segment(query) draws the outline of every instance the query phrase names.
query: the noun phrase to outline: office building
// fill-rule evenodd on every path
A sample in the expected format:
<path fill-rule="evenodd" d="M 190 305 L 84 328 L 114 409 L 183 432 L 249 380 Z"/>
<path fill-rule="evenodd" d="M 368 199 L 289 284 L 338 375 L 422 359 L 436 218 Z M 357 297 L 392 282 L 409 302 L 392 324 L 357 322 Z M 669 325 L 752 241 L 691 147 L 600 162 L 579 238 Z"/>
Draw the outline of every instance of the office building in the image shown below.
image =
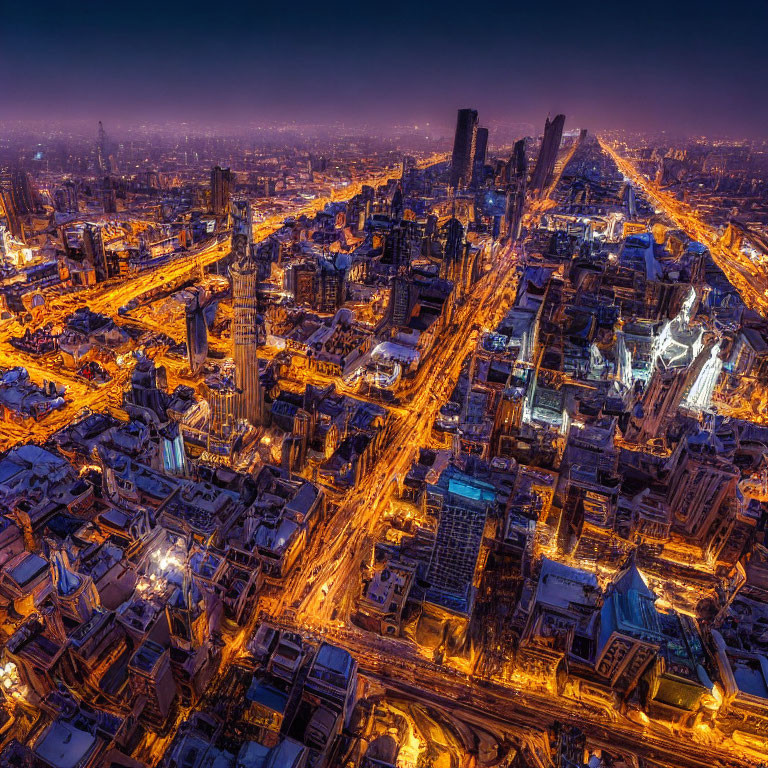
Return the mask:
<path fill-rule="evenodd" d="M 190 370 L 194 375 L 200 371 L 206 359 L 208 351 L 208 329 L 205 314 L 204 290 L 196 290 L 186 304 L 185 309 L 187 353 Z"/>
<path fill-rule="evenodd" d="M 16 212 L 22 216 L 34 213 L 36 209 L 35 197 L 29 176 L 26 172 L 20 169 L 15 169 L 11 175 L 11 192 Z"/>
<path fill-rule="evenodd" d="M 164 725 L 177 695 L 176 687 L 171 670 L 169 650 L 147 638 L 133 655 L 128 666 L 128 676 L 131 694 L 145 699 L 145 703 L 141 716 L 142 721 L 149 726 L 158 729 Z"/>
<path fill-rule="evenodd" d="M 97 282 L 102 282 L 106 280 L 110 277 L 107 261 L 106 251 L 103 239 L 102 229 L 98 224 L 87 223 L 83 230 L 83 243 L 82 248 L 84 257 L 94 268 Z"/>
<path fill-rule="evenodd" d="M 384 246 L 383 263 L 390 265 L 390 269 L 393 274 L 399 274 L 409 269 L 413 259 L 419 255 L 421 244 L 421 231 L 418 225 L 414 222 L 403 220 L 391 228 L 386 237 Z"/>
<path fill-rule="evenodd" d="M 476 188 L 483 185 L 484 181 L 486 157 L 487 157 L 487 149 L 489 133 L 488 129 L 484 127 L 477 127 L 475 149 L 473 155 L 472 186 Z"/>
<path fill-rule="evenodd" d="M 344 302 L 346 290 L 346 270 L 342 267 L 327 259 L 322 259 L 319 264 L 319 269 L 316 274 L 317 286 L 315 300 L 315 308 L 321 313 L 334 314 Z"/>
<path fill-rule="evenodd" d="M 402 275 L 397 275 L 392 280 L 388 310 L 389 321 L 392 325 L 397 327 L 407 325 L 410 318 L 415 290 L 411 280 L 407 277 Z"/>
<path fill-rule="evenodd" d="M 460 109 L 458 113 L 451 164 L 450 185 L 455 188 L 467 186 L 471 180 L 473 160 L 475 156 L 477 132 L 477 125 L 478 115 L 476 110 L 468 109 Z"/>
<path fill-rule="evenodd" d="M 292 265 L 289 275 L 289 282 L 290 288 L 294 296 L 294 300 L 297 305 L 302 305 L 312 306 L 315 296 L 315 285 L 317 269 L 317 264 L 313 262 L 308 261 Z"/>
<path fill-rule="evenodd" d="M 528 167 L 526 149 L 526 141 L 524 137 L 516 142 L 507 167 L 507 209 L 506 213 L 507 235 L 514 240 L 520 239 L 522 231 L 522 223 L 527 187 Z"/>
<path fill-rule="evenodd" d="M 669 484 L 667 500 L 673 512 L 672 529 L 691 542 L 706 547 L 714 528 L 718 527 L 718 519 L 723 513 L 721 508 L 729 496 L 735 493 L 739 472 L 724 455 L 723 447 L 716 435 L 709 431 L 702 431 L 681 440 L 669 463 Z"/>
<path fill-rule="evenodd" d="M 559 114 L 551 121 L 547 118 L 540 150 L 536 165 L 531 180 L 531 188 L 533 192 L 539 194 L 547 187 L 554 170 L 561 141 L 565 122 L 565 115 Z"/>
<path fill-rule="evenodd" d="M 111 169 L 108 147 L 108 139 L 102 121 L 98 121 L 98 126 L 96 147 L 97 159 L 97 168 L 100 173 L 109 173 Z"/>
<path fill-rule="evenodd" d="M 527 176 L 528 170 L 528 165 L 526 149 L 526 139 L 522 138 L 515 142 L 512 155 L 509 162 L 509 174 L 510 182 L 513 177 L 523 177 Z"/>
<path fill-rule="evenodd" d="M 68 557 L 64 549 L 52 553 L 50 563 L 54 588 L 54 602 L 60 613 L 61 617 L 76 625 L 89 620 L 96 609 L 100 607 L 99 595 L 93 581 L 89 575 L 76 573 L 71 570 Z"/>
<path fill-rule="evenodd" d="M 77 187 L 73 181 L 68 180 L 58 189 L 54 193 L 54 206 L 57 212 L 64 213 L 78 213 L 78 192 Z"/>
<path fill-rule="evenodd" d="M 222 168 L 216 165 L 211 171 L 211 211 L 218 215 L 225 215 L 229 209 L 231 190 L 231 184 L 233 175 L 229 168 Z"/>
<path fill-rule="evenodd" d="M 233 262 L 230 268 L 232 282 L 234 355 L 236 371 L 236 384 L 240 394 L 239 415 L 257 426 L 261 423 L 262 398 L 259 376 L 258 349 L 259 337 L 258 325 L 260 321 L 258 313 L 258 264 L 254 256 L 252 246 L 252 228 L 250 204 L 245 200 L 237 200 L 232 203 L 233 228 L 232 241 Z"/>
<path fill-rule="evenodd" d="M 22 238 L 23 234 L 21 222 L 11 192 L 0 188 L 0 204 L 2 208 L 7 225 L 8 230 L 12 236 L 18 239 Z"/>
<path fill-rule="evenodd" d="M 102 196 L 103 210 L 105 214 L 113 214 L 117 212 L 117 200 L 115 188 L 108 186 L 102 191 Z"/>

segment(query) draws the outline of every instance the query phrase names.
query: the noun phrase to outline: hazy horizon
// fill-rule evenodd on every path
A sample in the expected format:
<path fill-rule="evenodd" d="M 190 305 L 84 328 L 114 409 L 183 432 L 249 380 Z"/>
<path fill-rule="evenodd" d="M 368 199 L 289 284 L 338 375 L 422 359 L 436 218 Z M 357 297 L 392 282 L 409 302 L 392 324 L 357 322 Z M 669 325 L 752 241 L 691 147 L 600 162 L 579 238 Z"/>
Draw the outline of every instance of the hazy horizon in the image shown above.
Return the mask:
<path fill-rule="evenodd" d="M 640 7 L 589 0 L 577 5 L 558 0 L 536 7 L 491 2 L 479 7 L 450 0 L 437 7 L 413 7 L 399 0 L 375 9 L 345 2 L 327 6 L 298 2 L 287 13 L 283 5 L 196 7 L 174 1 L 157 6 L 144 0 L 123 7 L 85 1 L 65 11 L 49 0 L 40 0 L 33 9 L 14 1 L 5 9 L 0 41 L 7 62 L 0 74 L 0 121 L 148 123 L 183 122 L 212 128 L 258 123 L 336 124 L 382 126 L 431 125 L 442 133 L 451 131 L 457 106 L 477 108 L 483 125 L 512 122 L 540 128 L 546 114 L 566 113 L 569 126 L 599 130 L 669 131 L 686 135 L 708 134 L 750 138 L 767 136 L 768 102 L 760 97 L 768 70 L 768 57 L 761 38 L 768 19 L 768 5 L 750 0 L 731 3 L 726 15 L 692 2 L 650 2 Z"/>

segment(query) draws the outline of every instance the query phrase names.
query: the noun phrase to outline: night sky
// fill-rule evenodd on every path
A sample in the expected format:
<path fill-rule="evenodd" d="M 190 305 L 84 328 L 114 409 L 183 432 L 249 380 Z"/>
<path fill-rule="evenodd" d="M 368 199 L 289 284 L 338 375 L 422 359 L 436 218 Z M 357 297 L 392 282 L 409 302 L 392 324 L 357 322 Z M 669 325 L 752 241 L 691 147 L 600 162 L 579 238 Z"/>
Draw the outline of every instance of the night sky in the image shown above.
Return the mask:
<path fill-rule="evenodd" d="M 23 2 L 7 0 L 0 17 L 0 119 L 186 121 L 215 126 L 238 122 L 296 121 L 303 124 L 337 122 L 377 126 L 384 132 L 395 125 L 432 123 L 433 128 L 452 127 L 457 106 L 477 107 L 482 122 L 507 121 L 540 125 L 546 113 L 566 112 L 569 127 L 663 129 L 676 132 L 768 136 L 768 2 L 764 0 L 728 2 L 537 1 L 521 6 L 514 2 L 329 2 L 211 2 L 202 7 L 194 2 Z"/>

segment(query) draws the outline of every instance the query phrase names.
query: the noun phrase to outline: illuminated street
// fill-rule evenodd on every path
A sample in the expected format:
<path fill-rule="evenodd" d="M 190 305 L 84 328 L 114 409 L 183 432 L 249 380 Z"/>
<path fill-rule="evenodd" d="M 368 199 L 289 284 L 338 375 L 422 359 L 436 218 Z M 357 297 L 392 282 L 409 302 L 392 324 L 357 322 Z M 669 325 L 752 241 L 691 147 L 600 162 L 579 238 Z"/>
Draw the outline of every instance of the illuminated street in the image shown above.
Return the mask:
<path fill-rule="evenodd" d="M 768 757 L 768 151 L 764 37 L 768 5 L 745 0 L 723 11 L 689 3 L 518 6 L 310 4 L 197 7 L 176 2 L 27 7 L 12 1 L 2 12 L 4 66 L 0 116 L 0 768 L 766 768 Z"/>
<path fill-rule="evenodd" d="M 768 310 L 768 284 L 763 268 L 757 266 L 736 249 L 727 247 L 723 242 L 723 237 L 711 226 L 706 224 L 696 212 L 683 202 L 653 184 L 633 167 L 630 161 L 622 157 L 605 141 L 601 141 L 601 147 L 609 154 L 624 175 L 634 183 L 648 198 L 655 205 L 690 237 L 707 246 L 712 256 L 734 286 L 738 289 L 747 305 L 765 315 Z"/>

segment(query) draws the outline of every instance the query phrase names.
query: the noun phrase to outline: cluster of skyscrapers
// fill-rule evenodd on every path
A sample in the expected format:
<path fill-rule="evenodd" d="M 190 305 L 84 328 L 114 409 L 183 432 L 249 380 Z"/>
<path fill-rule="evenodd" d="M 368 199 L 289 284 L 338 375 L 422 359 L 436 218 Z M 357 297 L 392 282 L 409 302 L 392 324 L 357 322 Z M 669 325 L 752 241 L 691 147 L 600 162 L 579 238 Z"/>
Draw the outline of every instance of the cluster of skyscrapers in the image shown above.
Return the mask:
<path fill-rule="evenodd" d="M 477 110 L 459 109 L 452 137 L 428 149 L 359 138 L 242 140 L 183 136 L 117 141 L 99 124 L 94 136 L 62 153 L 41 141 L 17 150 L 0 172 L 0 768 L 393 768 L 398 765 L 496 765 L 507 768 L 658 768 L 761 764 L 768 732 L 768 455 L 763 403 L 768 399 L 768 325 L 756 280 L 762 261 L 759 198 L 761 160 L 734 148 L 651 149 L 565 129 L 564 115 L 545 120 L 543 135 L 504 140 L 479 124 Z M 702 193 L 743 205 L 742 215 L 715 230 L 685 206 Z"/>

